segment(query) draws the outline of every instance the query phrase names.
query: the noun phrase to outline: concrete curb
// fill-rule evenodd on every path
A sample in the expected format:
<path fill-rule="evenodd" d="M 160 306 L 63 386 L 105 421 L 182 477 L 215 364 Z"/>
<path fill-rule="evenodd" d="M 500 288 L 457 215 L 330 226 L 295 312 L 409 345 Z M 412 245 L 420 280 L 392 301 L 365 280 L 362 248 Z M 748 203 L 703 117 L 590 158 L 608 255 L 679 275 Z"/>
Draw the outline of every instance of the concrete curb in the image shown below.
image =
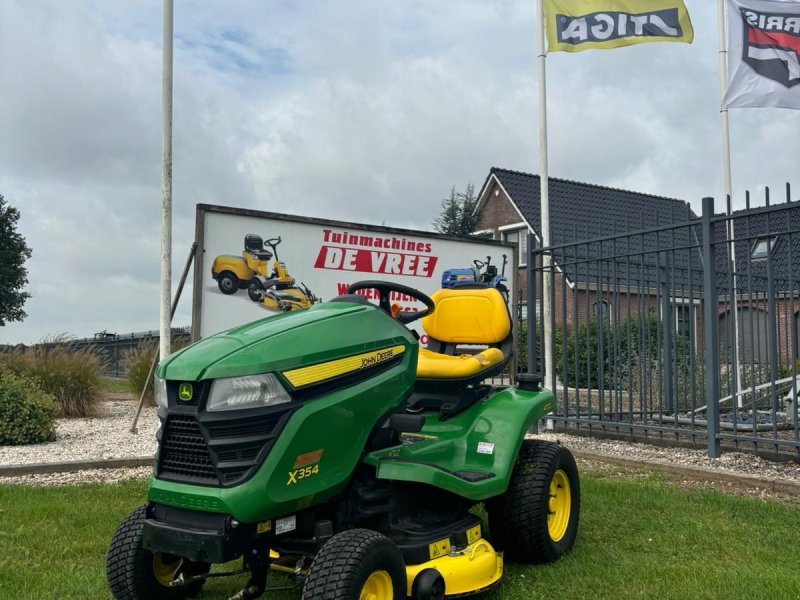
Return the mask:
<path fill-rule="evenodd" d="M 576 451 L 571 451 L 578 460 L 596 461 L 631 468 L 646 469 L 651 471 L 662 472 L 702 481 L 733 483 L 751 488 L 758 488 L 773 492 L 795 494 L 800 495 L 800 483 L 790 481 L 746 475 L 736 474 L 724 471 L 707 469 L 690 466 L 679 466 L 641 460 L 621 458 L 614 456 Z"/>
<path fill-rule="evenodd" d="M 154 462 L 154 457 L 137 457 L 131 458 L 103 459 L 84 461 L 71 461 L 60 463 L 37 463 L 0 466 L 0 477 L 14 477 L 18 476 L 73 472 L 94 469 L 110 469 L 144 467 L 151 467 Z"/>
<path fill-rule="evenodd" d="M 619 466 L 667 473 L 697 480 L 731 483 L 752 488 L 757 488 L 779 493 L 800 494 L 800 483 L 769 478 L 761 478 L 756 476 L 735 474 L 728 472 L 689 466 L 678 466 L 640 460 L 621 458 L 614 456 L 576 451 L 571 452 L 579 460 L 596 461 Z M 0 478 L 56 473 L 74 472 L 93 469 L 110 469 L 144 467 L 153 467 L 154 457 L 137 457 L 133 458 L 102 459 L 85 461 L 72 461 L 60 463 L 38 463 L 32 464 L 0 466 Z"/>

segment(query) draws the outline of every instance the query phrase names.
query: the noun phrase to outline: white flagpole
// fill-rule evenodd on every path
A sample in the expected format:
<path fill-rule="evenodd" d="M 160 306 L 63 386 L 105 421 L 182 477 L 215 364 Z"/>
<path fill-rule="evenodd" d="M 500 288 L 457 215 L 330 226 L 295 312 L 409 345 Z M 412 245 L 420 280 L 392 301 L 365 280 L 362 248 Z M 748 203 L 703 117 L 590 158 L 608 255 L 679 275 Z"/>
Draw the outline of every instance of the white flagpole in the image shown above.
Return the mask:
<path fill-rule="evenodd" d="M 549 178 L 548 166 L 547 119 L 546 94 L 546 58 L 545 35 L 545 17 L 543 0 L 537 0 L 538 24 L 538 83 L 539 105 L 539 155 L 541 241 L 542 247 L 549 248 L 550 244 Z M 556 386 L 551 325 L 552 314 L 551 295 L 552 284 L 551 259 L 550 254 L 542 254 L 543 279 L 542 292 L 542 304 L 545 369 L 545 388 L 550 380 L 550 388 L 554 390 Z M 529 299 L 529 310 L 535 310 L 535 299 Z"/>
<path fill-rule="evenodd" d="M 734 331 L 733 365 L 735 370 L 736 392 L 740 393 L 742 389 L 739 354 L 740 340 L 740 333 L 738 313 L 738 292 L 734 243 L 734 234 L 733 219 L 729 218 L 727 222 L 728 255 L 733 273 L 732 308 Z M 722 137 L 723 147 L 723 173 L 727 215 L 731 218 L 732 211 L 732 182 L 730 140 L 729 115 L 727 107 L 721 106 Z M 728 71 L 726 35 L 726 15 L 725 6 L 726 0 L 718 0 L 718 32 L 721 103 L 726 95 L 728 81 Z M 743 396 L 737 396 L 737 406 L 742 407 Z"/>
<path fill-rule="evenodd" d="M 173 0 L 163 0 L 163 38 L 162 61 L 162 170 L 161 229 L 160 344 L 160 358 L 164 359 L 171 354 L 171 281 L 172 225 L 171 221 L 172 205 L 172 77 L 173 55 Z"/>

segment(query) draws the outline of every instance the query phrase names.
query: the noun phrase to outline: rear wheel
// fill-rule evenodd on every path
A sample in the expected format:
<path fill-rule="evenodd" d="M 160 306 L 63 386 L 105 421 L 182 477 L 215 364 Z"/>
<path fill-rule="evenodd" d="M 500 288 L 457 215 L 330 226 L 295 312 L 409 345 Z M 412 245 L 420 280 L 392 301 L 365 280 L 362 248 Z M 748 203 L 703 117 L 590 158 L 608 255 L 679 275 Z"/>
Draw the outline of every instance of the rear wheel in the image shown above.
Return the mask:
<path fill-rule="evenodd" d="M 237 276 L 229 271 L 225 271 L 219 275 L 217 279 L 219 290 L 226 295 L 231 295 L 236 293 L 239 288 L 239 280 Z"/>
<path fill-rule="evenodd" d="M 406 596 L 406 576 L 404 560 L 399 549 L 390 539 L 374 531 L 365 529 L 355 529 L 339 533 L 326 542 L 312 564 L 303 589 L 302 600 L 404 600 Z"/>
<path fill-rule="evenodd" d="M 554 443 L 535 441 L 524 441 L 506 493 L 486 502 L 492 541 L 499 550 L 503 550 L 509 560 L 527 563 L 547 563 L 555 561 L 571 549 L 576 538 L 580 511 L 580 486 L 578 473 L 574 458 L 568 449 Z"/>
<path fill-rule="evenodd" d="M 168 587 L 181 573 L 186 578 L 207 573 L 211 566 L 206 563 L 196 563 L 174 555 L 159 553 L 152 553 L 142 547 L 142 537 L 146 506 L 141 506 L 130 514 L 120 525 L 112 539 L 106 559 L 106 574 L 110 590 L 115 600 L 180 600 L 198 595 L 204 581 L 202 580 L 186 586 Z"/>

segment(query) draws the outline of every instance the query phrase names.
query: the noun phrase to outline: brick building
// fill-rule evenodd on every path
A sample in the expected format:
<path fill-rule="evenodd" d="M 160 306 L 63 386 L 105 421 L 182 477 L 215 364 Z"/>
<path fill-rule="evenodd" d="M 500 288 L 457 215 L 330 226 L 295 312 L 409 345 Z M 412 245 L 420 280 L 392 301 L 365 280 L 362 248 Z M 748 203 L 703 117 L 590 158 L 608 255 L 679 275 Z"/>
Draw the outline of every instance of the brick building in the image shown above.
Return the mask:
<path fill-rule="evenodd" d="M 619 249 L 605 249 L 602 242 L 586 246 L 587 260 L 575 260 L 567 249 L 554 247 L 583 240 L 597 239 L 697 219 L 687 202 L 675 199 L 560 179 L 551 178 L 549 191 L 553 256 L 557 271 L 553 279 L 555 322 L 569 325 L 588 316 L 605 316 L 612 320 L 642 309 L 642 297 L 648 310 L 656 310 L 658 292 L 653 288 L 659 266 L 656 250 L 662 243 L 690 245 L 695 234 L 688 227 L 678 231 L 679 240 L 640 238 L 629 241 L 629 253 L 641 250 L 644 262 L 631 271 L 630 260 L 608 263 L 605 273 L 599 261 L 607 254 L 613 256 Z M 536 175 L 492 167 L 479 193 L 476 209 L 480 216 L 480 230 L 475 234 L 518 243 L 518 297 L 521 301 L 523 315 L 527 309 L 526 287 L 527 275 L 527 231 L 532 232 L 540 244 L 540 178 Z M 672 293 L 677 329 L 688 327 L 688 319 L 700 319 L 700 300 L 694 292 L 687 297 Z M 694 269 L 687 251 L 682 265 L 671 265 L 672 278 L 690 278 Z M 679 281 L 671 283 L 674 289 L 690 287 Z M 693 257 L 699 267 L 698 254 Z M 620 294 L 620 289 L 630 292 Z"/>

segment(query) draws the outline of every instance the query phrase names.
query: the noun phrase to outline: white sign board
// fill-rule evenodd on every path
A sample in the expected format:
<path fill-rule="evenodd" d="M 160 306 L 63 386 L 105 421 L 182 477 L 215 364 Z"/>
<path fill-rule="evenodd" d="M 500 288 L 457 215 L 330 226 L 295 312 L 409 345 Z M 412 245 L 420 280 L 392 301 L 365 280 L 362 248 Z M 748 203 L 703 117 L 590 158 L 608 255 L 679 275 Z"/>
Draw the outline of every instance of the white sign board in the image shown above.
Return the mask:
<path fill-rule="evenodd" d="M 505 243 L 477 238 L 473 240 L 416 231 L 339 222 L 216 206 L 198 205 L 196 237 L 198 247 L 194 282 L 193 331 L 195 337 L 204 337 L 255 320 L 281 313 L 272 301 L 260 302 L 252 299 L 245 276 L 264 277 L 268 290 L 273 290 L 275 254 L 295 283 L 284 293 L 325 301 L 346 293 L 349 285 L 361 280 L 378 280 L 395 282 L 431 294 L 442 287 L 442 275 L 446 270 L 474 268 L 474 259 L 497 267 L 498 273 L 502 275 L 505 255 L 505 286 L 511 294 L 509 307 L 513 307 L 516 278 L 515 246 Z M 258 236 L 265 241 L 280 238 L 280 243 L 263 248 L 272 256 L 261 264 L 261 274 L 246 268 L 245 241 L 246 236 Z M 231 270 L 241 269 L 237 289 L 222 290 L 230 281 L 220 283 L 220 271 L 226 263 Z M 422 310 L 424 305 L 408 297 L 394 294 L 390 300 L 402 310 Z M 372 290 L 364 290 L 364 294 L 376 304 L 377 298 Z M 420 321 L 411 324 L 423 336 Z M 256 264 L 251 253 L 250 266 Z"/>

